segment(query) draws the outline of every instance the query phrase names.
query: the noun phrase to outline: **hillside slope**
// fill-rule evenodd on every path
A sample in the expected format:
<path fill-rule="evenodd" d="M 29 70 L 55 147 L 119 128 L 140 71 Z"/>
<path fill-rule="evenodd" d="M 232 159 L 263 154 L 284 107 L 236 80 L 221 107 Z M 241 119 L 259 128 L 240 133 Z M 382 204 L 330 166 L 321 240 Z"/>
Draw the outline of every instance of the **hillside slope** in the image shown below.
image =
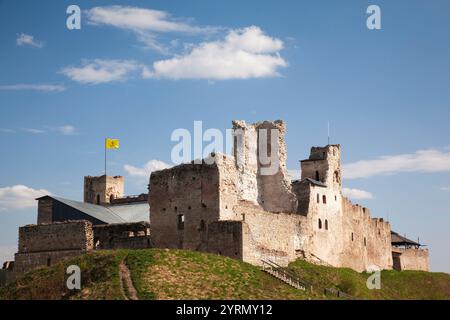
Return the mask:
<path fill-rule="evenodd" d="M 382 282 L 382 290 L 368 290 L 365 284 L 369 275 L 346 269 L 317 266 L 301 261 L 294 262 L 288 267 L 313 285 L 313 291 L 299 291 L 263 272 L 257 267 L 235 260 L 215 255 L 181 250 L 148 249 L 140 250 L 97 251 L 58 264 L 50 268 L 43 268 L 31 272 L 7 287 L 0 289 L 0 299 L 187 299 L 325 299 L 334 298 L 323 294 L 324 288 L 335 288 L 359 298 L 372 299 L 450 299 L 450 275 L 441 273 L 383 271 L 381 276 Z M 66 268 L 70 265 L 79 265 L 82 273 L 82 290 L 69 291 L 66 287 Z"/>

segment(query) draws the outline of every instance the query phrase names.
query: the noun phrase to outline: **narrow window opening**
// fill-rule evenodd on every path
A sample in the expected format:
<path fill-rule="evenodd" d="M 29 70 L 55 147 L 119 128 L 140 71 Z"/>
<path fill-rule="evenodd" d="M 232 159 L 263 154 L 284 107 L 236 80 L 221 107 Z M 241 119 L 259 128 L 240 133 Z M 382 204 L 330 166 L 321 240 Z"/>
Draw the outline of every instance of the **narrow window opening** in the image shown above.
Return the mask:
<path fill-rule="evenodd" d="M 97 205 L 101 204 L 100 203 L 100 196 L 101 195 L 97 194 L 96 201 Z"/>
<path fill-rule="evenodd" d="M 328 220 L 325 220 L 325 230 L 328 230 Z"/>
<path fill-rule="evenodd" d="M 323 203 L 326 204 L 326 197 L 327 196 L 323 195 Z"/>
<path fill-rule="evenodd" d="M 178 230 L 184 230 L 184 225 L 185 219 L 183 214 L 181 214 L 177 216 L 177 226 Z"/>
<path fill-rule="evenodd" d="M 364 246 L 368 245 L 367 244 L 366 238 L 364 236 Z"/>
<path fill-rule="evenodd" d="M 354 234 L 352 231 L 351 236 L 351 240 L 354 241 Z"/>
<path fill-rule="evenodd" d="M 50 267 L 51 265 L 51 259 L 49 256 L 47 259 L 47 266 Z"/>
<path fill-rule="evenodd" d="M 320 196 L 321 195 L 317 194 L 317 203 L 320 203 Z"/>
<path fill-rule="evenodd" d="M 318 228 L 321 229 L 322 229 L 322 222 L 320 218 L 318 221 Z"/>
<path fill-rule="evenodd" d="M 316 171 L 315 174 L 315 180 L 318 181 L 320 180 L 320 176 L 319 171 Z"/>

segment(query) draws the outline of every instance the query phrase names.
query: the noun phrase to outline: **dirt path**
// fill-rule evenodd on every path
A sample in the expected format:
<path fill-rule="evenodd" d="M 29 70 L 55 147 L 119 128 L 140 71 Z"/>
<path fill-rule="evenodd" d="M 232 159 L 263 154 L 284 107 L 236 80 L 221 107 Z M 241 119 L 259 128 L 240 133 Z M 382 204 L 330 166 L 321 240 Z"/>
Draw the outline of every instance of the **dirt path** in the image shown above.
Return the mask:
<path fill-rule="evenodd" d="M 119 271 L 121 286 L 123 294 L 127 301 L 128 300 L 139 300 L 137 292 L 133 284 L 130 271 L 124 261 L 122 261 L 119 266 Z"/>

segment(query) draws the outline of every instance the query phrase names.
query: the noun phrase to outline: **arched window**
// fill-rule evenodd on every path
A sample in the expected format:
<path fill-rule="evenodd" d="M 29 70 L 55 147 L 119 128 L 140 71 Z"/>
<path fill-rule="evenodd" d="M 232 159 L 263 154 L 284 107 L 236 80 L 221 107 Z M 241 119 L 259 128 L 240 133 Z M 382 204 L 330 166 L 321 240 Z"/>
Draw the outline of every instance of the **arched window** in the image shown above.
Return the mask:
<path fill-rule="evenodd" d="M 328 230 L 328 220 L 325 220 L 325 230 Z"/>
<path fill-rule="evenodd" d="M 100 196 L 101 195 L 97 194 L 96 201 L 97 205 L 101 204 L 100 203 Z"/>
<path fill-rule="evenodd" d="M 326 204 L 326 197 L 327 196 L 323 195 L 323 203 Z"/>
<path fill-rule="evenodd" d="M 318 221 L 318 225 L 319 229 L 322 229 L 322 222 L 320 218 Z"/>
<path fill-rule="evenodd" d="M 352 231 L 351 236 L 351 240 L 354 241 L 354 234 Z"/>
<path fill-rule="evenodd" d="M 364 246 L 368 245 L 367 244 L 366 238 L 364 236 Z"/>
<path fill-rule="evenodd" d="M 320 180 L 320 176 L 319 171 L 316 171 L 315 174 L 315 180 L 318 181 Z"/>
<path fill-rule="evenodd" d="M 317 194 L 317 203 L 320 203 L 320 196 L 321 195 Z"/>

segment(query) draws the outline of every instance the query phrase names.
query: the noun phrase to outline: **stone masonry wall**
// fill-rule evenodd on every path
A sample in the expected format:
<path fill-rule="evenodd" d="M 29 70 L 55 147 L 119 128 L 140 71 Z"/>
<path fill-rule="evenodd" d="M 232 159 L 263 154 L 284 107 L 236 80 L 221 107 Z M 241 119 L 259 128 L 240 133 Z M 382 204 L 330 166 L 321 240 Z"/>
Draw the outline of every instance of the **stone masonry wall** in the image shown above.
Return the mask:
<path fill-rule="evenodd" d="M 82 220 L 78 221 L 74 221 L 60 222 L 51 224 L 33 225 L 24 226 L 19 228 L 19 244 L 18 253 L 27 253 L 47 251 L 78 250 L 88 250 L 93 248 L 93 239 L 92 224 L 87 221 Z"/>
<path fill-rule="evenodd" d="M 152 245 L 150 234 L 150 224 L 147 222 L 140 222 L 136 223 L 127 223 L 117 224 L 99 225 L 93 227 L 94 235 L 94 241 L 95 249 L 131 249 L 150 248 Z"/>
<path fill-rule="evenodd" d="M 156 247 L 189 249 L 194 250 L 204 250 L 204 245 L 207 235 L 207 225 L 211 222 L 219 220 L 219 173 L 217 164 L 185 164 L 169 169 L 153 172 L 150 179 L 150 193 L 149 200 L 151 211 L 150 222 L 153 242 Z"/>
<path fill-rule="evenodd" d="M 392 259 L 391 230 L 390 224 L 381 219 L 371 218 L 369 209 L 353 204 L 347 199 L 343 197 L 343 233 L 341 237 L 343 240 L 343 248 L 340 260 L 340 265 L 344 267 L 349 267 L 362 272 L 372 266 L 376 266 L 381 269 L 392 269 L 393 263 Z"/>
<path fill-rule="evenodd" d="M 92 223 L 82 220 L 80 221 L 74 221 L 62 222 L 50 224 L 30 225 L 19 228 L 19 245 L 18 252 L 15 256 L 15 271 L 21 273 L 42 266 L 49 266 L 63 259 L 81 254 L 89 250 L 93 249 L 93 240 Z"/>
<path fill-rule="evenodd" d="M 406 248 L 393 248 L 393 255 L 399 257 L 400 265 L 395 268 L 400 271 L 407 270 L 412 270 L 429 271 L 429 253 L 428 249 Z"/>
<path fill-rule="evenodd" d="M 88 176 L 84 177 L 84 202 L 95 204 L 109 204 L 111 199 L 122 198 L 124 195 L 124 177 L 120 176 L 115 176 L 113 177 L 104 175 L 96 177 Z"/>
<path fill-rule="evenodd" d="M 52 223 L 53 219 L 52 215 L 53 209 L 53 201 L 51 198 L 47 197 L 43 197 L 38 200 L 38 211 L 37 224 L 45 224 Z"/>
<path fill-rule="evenodd" d="M 234 142 L 234 154 L 237 168 L 239 173 L 237 186 L 240 199 L 256 203 L 262 206 L 266 211 L 275 212 L 295 212 L 297 203 L 296 198 L 291 189 L 291 182 L 286 165 L 287 153 L 285 141 L 285 125 L 283 121 L 278 120 L 273 122 L 267 121 L 249 125 L 242 121 L 233 121 L 233 127 L 236 136 Z M 261 149 L 263 142 L 262 138 L 266 138 L 266 153 Z M 270 163 L 263 163 L 263 155 L 271 159 Z M 278 139 L 272 138 L 272 130 L 278 133 Z M 271 167 L 275 168 L 274 173 L 269 174 L 268 169 Z M 274 145 L 278 145 L 278 149 L 271 150 Z M 272 144 L 272 140 L 278 143 Z"/>
<path fill-rule="evenodd" d="M 242 244 L 243 242 L 243 260 L 255 265 L 260 265 L 262 259 L 269 259 L 282 265 L 286 265 L 291 261 L 296 260 L 296 251 L 301 249 L 301 239 L 300 237 L 302 225 L 305 221 L 305 217 L 295 214 L 288 214 L 280 213 L 276 214 L 265 211 L 262 208 L 247 202 L 240 202 L 242 203 L 234 209 L 243 217 Z"/>

